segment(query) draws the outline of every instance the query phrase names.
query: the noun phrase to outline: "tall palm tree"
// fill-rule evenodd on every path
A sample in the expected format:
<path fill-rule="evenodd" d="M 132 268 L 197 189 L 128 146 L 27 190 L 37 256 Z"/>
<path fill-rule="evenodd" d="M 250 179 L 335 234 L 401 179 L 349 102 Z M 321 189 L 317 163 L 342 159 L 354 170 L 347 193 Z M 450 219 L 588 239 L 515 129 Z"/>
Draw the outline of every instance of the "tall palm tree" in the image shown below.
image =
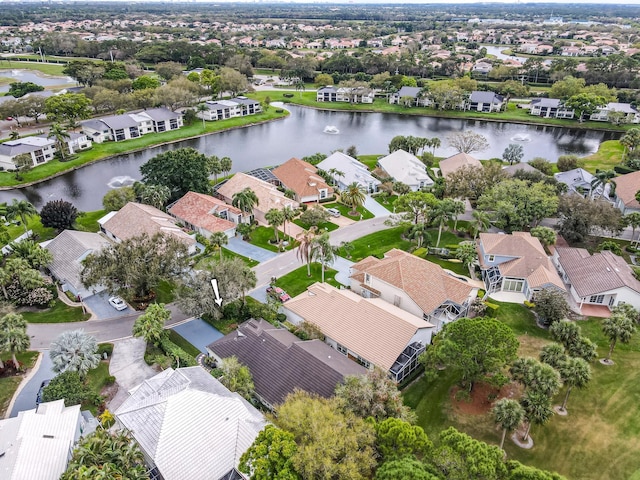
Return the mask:
<path fill-rule="evenodd" d="M 214 174 L 214 184 L 218 184 L 218 175 L 223 172 L 221 165 L 220 158 L 215 155 L 208 157 L 209 174 Z"/>
<path fill-rule="evenodd" d="M 228 239 L 227 235 L 223 232 L 213 232 L 209 239 L 209 244 L 219 250 L 219 255 L 221 261 L 222 259 L 222 247 L 228 244 Z"/>
<path fill-rule="evenodd" d="M 409 227 L 405 236 L 410 240 L 416 244 L 416 248 L 420 248 L 429 244 L 430 238 L 428 230 L 429 230 L 428 226 L 424 223 L 419 223 Z"/>
<path fill-rule="evenodd" d="M 204 112 L 208 111 L 208 107 L 204 103 L 202 104 L 198 104 L 196 108 L 196 111 L 199 113 L 203 114 L 202 116 L 203 132 L 206 128 Z"/>
<path fill-rule="evenodd" d="M 447 222 L 453 217 L 456 207 L 455 205 L 456 201 L 451 199 L 445 199 L 438 202 L 433 210 L 432 218 L 433 222 L 438 225 L 438 235 L 436 244 L 436 248 L 438 247 L 441 239 L 441 234 L 444 227 Z"/>
<path fill-rule="evenodd" d="M 220 167 L 225 176 L 228 176 L 230 171 L 232 168 L 232 162 L 231 158 L 227 157 L 222 157 L 220 160 Z"/>
<path fill-rule="evenodd" d="M 279 244 L 279 240 L 278 227 L 283 224 L 285 220 L 282 209 L 272 208 L 265 213 L 265 219 L 269 225 L 273 227 L 274 231 L 274 235 L 277 243 Z"/>
<path fill-rule="evenodd" d="M 297 250 L 296 255 L 299 260 L 307 264 L 307 276 L 310 277 L 311 276 L 310 267 L 311 262 L 313 258 L 312 251 L 313 241 L 316 235 L 317 231 L 317 227 L 313 226 L 308 230 L 303 232 L 297 236 L 298 247 Z"/>
<path fill-rule="evenodd" d="M 640 225 L 640 212 L 633 212 L 624 216 L 623 218 L 626 224 L 632 228 L 632 242 L 636 240 L 635 237 L 635 231 Z"/>
<path fill-rule="evenodd" d="M 54 123 L 51 127 L 47 138 L 54 138 L 55 140 L 57 152 L 59 152 L 62 161 L 66 160 L 65 159 L 65 147 L 66 141 L 70 139 L 70 135 L 66 129 L 58 123 Z"/>
<path fill-rule="evenodd" d="M 474 233 L 474 240 L 477 238 L 478 234 L 485 231 L 489 228 L 491 223 L 489 215 L 486 212 L 478 210 L 474 210 L 472 214 L 473 219 L 471 223 L 471 228 Z"/>
<path fill-rule="evenodd" d="M 12 203 L 6 207 L 6 217 L 11 220 L 18 218 L 20 219 L 24 227 L 26 233 L 28 232 L 27 225 L 27 218 L 32 216 L 37 215 L 37 211 L 33 205 L 29 201 L 23 200 L 13 199 Z"/>
<path fill-rule="evenodd" d="M 363 205 L 366 199 L 366 193 L 364 189 L 361 185 L 356 182 L 352 182 L 340 195 L 341 202 L 350 207 L 351 207 L 351 212 L 350 210 L 349 215 L 354 216 L 357 214 L 357 208 Z"/>
<path fill-rule="evenodd" d="M 454 220 L 454 231 L 457 231 L 458 216 L 464 214 L 465 210 L 465 203 L 461 201 L 457 200 L 453 200 L 453 202 L 451 208 L 452 219 Z"/>
<path fill-rule="evenodd" d="M 441 146 L 441 141 L 438 137 L 434 137 L 430 139 L 429 145 L 432 149 L 432 152 L 435 156 L 435 150 Z"/>
<path fill-rule="evenodd" d="M 66 371 L 77 371 L 82 378 L 86 375 L 88 371 L 98 366 L 100 359 L 100 355 L 96 353 L 98 349 L 96 339 L 92 336 L 85 334 L 83 330 L 75 330 L 71 331 L 65 331 L 58 336 L 51 345 L 50 355 L 53 365 L 53 369 L 57 374 Z"/>
<path fill-rule="evenodd" d="M 600 198 L 604 195 L 607 183 L 612 186 L 612 191 L 616 190 L 615 189 L 615 181 L 613 180 L 617 174 L 614 170 L 600 170 L 602 171 L 597 171 L 591 183 L 591 189 L 590 196 L 592 199 L 595 198 L 595 192 L 597 188 L 601 186 L 602 190 L 599 196 Z"/>
<path fill-rule="evenodd" d="M 335 261 L 336 253 L 335 248 L 330 243 L 329 233 L 326 232 L 318 236 L 314 237 L 311 247 L 312 257 L 320 262 L 321 266 L 321 280 L 323 284 L 325 280 L 325 269 L 326 265 L 331 264 Z"/>
<path fill-rule="evenodd" d="M 591 379 L 591 369 L 588 363 L 584 359 L 577 357 L 568 357 L 564 363 L 560 366 L 559 371 L 563 382 L 567 389 L 567 390 L 562 406 L 560 407 L 562 411 L 566 411 L 566 406 L 571 390 L 575 387 L 580 389 L 585 387 Z"/>
<path fill-rule="evenodd" d="M 245 187 L 242 191 L 234 193 L 232 199 L 232 206 L 233 206 L 239 209 L 244 213 L 251 214 L 253 210 L 253 208 L 259 205 L 259 200 L 255 192 L 248 187 Z"/>
<path fill-rule="evenodd" d="M 511 431 L 518 427 L 522 422 L 524 418 L 525 412 L 522 406 L 515 400 L 506 398 L 505 398 L 501 398 L 494 406 L 492 410 L 496 424 L 497 424 L 503 429 L 500 445 L 500 449 L 503 449 L 506 435 L 508 431 Z"/>
<path fill-rule="evenodd" d="M 288 235 L 287 230 L 287 222 L 291 222 L 296 216 L 297 215 L 297 211 L 290 206 L 288 205 L 282 209 L 284 230 L 285 236 Z"/>
<path fill-rule="evenodd" d="M 628 343 L 636 329 L 635 325 L 632 319 L 622 313 L 614 311 L 610 317 L 605 319 L 602 326 L 603 333 L 607 336 L 610 342 L 609 351 L 605 360 L 610 361 L 615 345 L 619 341 L 622 343 Z"/>
<path fill-rule="evenodd" d="M 525 418 L 527 419 L 528 423 L 526 430 L 522 438 L 523 441 L 528 441 L 532 424 L 542 425 L 548 421 L 553 414 L 553 411 L 550 404 L 550 397 L 538 391 L 527 391 L 521 401 L 522 406 L 525 412 Z"/>
<path fill-rule="evenodd" d="M 0 318 L 0 351 L 5 352 L 10 352 L 12 355 L 12 360 L 16 369 L 20 368 L 16 357 L 16 353 L 20 353 L 26 351 L 30 345 L 30 339 L 26 331 L 27 323 L 21 315 L 13 313 L 9 313 Z"/>

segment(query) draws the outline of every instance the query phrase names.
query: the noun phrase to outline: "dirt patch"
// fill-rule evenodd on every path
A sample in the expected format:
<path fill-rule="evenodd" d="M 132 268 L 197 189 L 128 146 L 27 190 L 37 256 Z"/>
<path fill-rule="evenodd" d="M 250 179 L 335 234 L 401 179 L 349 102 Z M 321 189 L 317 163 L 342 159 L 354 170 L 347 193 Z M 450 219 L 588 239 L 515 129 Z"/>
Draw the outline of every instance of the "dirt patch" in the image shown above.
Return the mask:
<path fill-rule="evenodd" d="M 114 398 L 118 390 L 119 386 L 115 382 L 111 384 L 104 386 L 99 394 L 103 397 L 103 404 L 101 410 Z"/>
<path fill-rule="evenodd" d="M 494 402 L 502 398 L 519 398 L 522 389 L 516 383 L 510 383 L 500 388 L 495 387 L 488 384 L 479 382 L 474 385 L 470 398 L 460 398 L 459 393 L 462 389 L 458 386 L 453 387 L 450 392 L 450 400 L 454 410 L 457 413 L 472 415 L 482 415 L 489 412 Z"/>

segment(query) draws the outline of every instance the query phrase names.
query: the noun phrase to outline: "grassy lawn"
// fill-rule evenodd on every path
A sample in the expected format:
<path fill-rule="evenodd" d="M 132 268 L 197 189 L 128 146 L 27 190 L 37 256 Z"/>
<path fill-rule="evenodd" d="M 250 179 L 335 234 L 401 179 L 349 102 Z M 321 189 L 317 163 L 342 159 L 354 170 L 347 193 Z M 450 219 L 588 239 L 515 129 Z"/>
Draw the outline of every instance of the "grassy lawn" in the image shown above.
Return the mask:
<path fill-rule="evenodd" d="M 58 323 L 79 322 L 89 320 L 90 314 L 83 312 L 81 307 L 72 307 L 57 299 L 54 307 L 35 311 L 30 311 L 20 312 L 26 321 L 30 323 Z"/>
<path fill-rule="evenodd" d="M 333 231 L 339 228 L 339 226 L 331 222 L 325 222 L 318 225 L 318 231 Z M 308 231 L 311 227 L 311 225 L 303 222 L 298 219 L 297 219 L 292 222 L 294 223 L 302 228 Z"/>
<path fill-rule="evenodd" d="M 412 246 L 411 242 L 404 240 L 401 236 L 406 227 L 395 227 L 367 235 L 351 242 L 354 246 L 350 260 L 357 262 L 370 255 L 380 257 L 392 248 L 397 248 L 406 251 Z M 346 258 L 345 254 L 340 248 L 339 254 Z"/>
<path fill-rule="evenodd" d="M 457 274 L 467 277 L 469 276 L 468 268 L 464 267 L 461 262 L 454 259 L 452 260 L 440 257 L 436 255 L 427 255 L 423 258 Z"/>
<path fill-rule="evenodd" d="M 169 330 L 169 339 L 175 344 L 181 348 L 187 353 L 193 356 L 194 358 L 198 356 L 201 352 L 194 346 L 183 337 L 173 330 Z"/>
<path fill-rule="evenodd" d="M 41 222 L 39 215 L 38 215 L 27 218 L 27 229 L 32 230 L 33 234 L 37 236 L 39 242 L 51 239 L 55 237 L 56 233 L 55 229 L 44 227 Z M 13 224 L 7 227 L 8 234 L 11 241 L 24 234 L 25 230 L 21 223 L 19 224 Z"/>
<path fill-rule="evenodd" d="M 558 472 L 572 479 L 617 479 L 640 478 L 640 466 L 635 454 L 640 447 L 640 417 L 636 414 L 640 390 L 640 336 L 636 334 L 629 345 L 617 345 L 613 355 L 615 365 L 607 368 L 596 361 L 591 364 L 593 375 L 591 383 L 583 390 L 573 390 L 568 405 L 569 416 L 563 417 L 554 415 L 546 426 L 533 426 L 534 449 L 521 450 L 508 440 L 504 445 L 509 458 L 541 468 Z M 449 399 L 449 390 L 459 380 L 455 373 L 443 370 L 435 381 L 427 382 L 423 377 L 404 391 L 405 403 L 415 408 L 419 417 L 418 423 L 431 435 L 451 425 L 481 440 L 498 445 L 501 433 L 496 429 L 489 413 L 477 415 L 465 414 L 455 410 Z M 536 356 L 543 345 L 548 342 L 548 333 L 535 325 L 532 313 L 521 305 L 501 303 L 496 316 L 512 328 L 521 342 L 520 355 Z M 608 343 L 602 334 L 600 318 L 580 322 L 583 333 L 598 344 L 600 357 L 605 355 Z M 565 392 L 563 388 L 553 403 L 560 404 Z"/>
<path fill-rule="evenodd" d="M 4 418 L 5 414 L 13 396 L 22 380 L 22 375 L 16 375 L 18 376 L 4 377 L 0 378 L 0 418 Z M 38 352 L 34 351 L 28 351 L 16 355 L 18 362 L 22 363 L 23 369 L 32 368 L 38 356 Z M 4 362 L 11 361 L 11 354 L 3 353 L 0 357 Z"/>
<path fill-rule="evenodd" d="M 362 219 L 363 220 L 374 218 L 374 215 L 365 208 L 361 206 L 356 209 L 357 213 L 355 216 L 349 215 L 352 210 L 350 207 L 338 202 L 333 203 L 325 204 L 324 207 L 327 208 L 333 208 L 338 209 L 343 216 L 356 220 Z"/>
<path fill-rule="evenodd" d="M 171 282 L 166 280 L 162 280 L 159 284 L 155 291 L 156 292 L 156 296 L 153 303 L 162 303 L 166 304 L 171 303 L 175 300 L 175 285 Z"/>
<path fill-rule="evenodd" d="M 592 173 L 596 173 L 596 170 L 609 170 L 620 163 L 624 152 L 624 148 L 618 140 L 609 140 L 601 143 L 597 152 L 581 160 L 585 164 L 583 168 Z"/>
<path fill-rule="evenodd" d="M 387 196 L 378 194 L 373 197 L 376 201 L 390 212 L 394 213 L 394 205 L 399 195 L 393 195 Z"/>
<path fill-rule="evenodd" d="M 359 155 L 357 158 L 359 161 L 366 165 L 369 170 L 374 170 L 376 167 L 378 159 L 383 155 L 373 154 L 375 155 Z"/>
<path fill-rule="evenodd" d="M 311 264 L 311 277 L 307 277 L 307 266 L 305 265 L 277 279 L 276 285 L 286 291 L 292 298 L 302 293 L 311 285 L 317 282 L 321 282 L 321 265 L 315 262 Z M 325 282 L 339 288 L 341 284 L 334 279 L 337 271 L 330 268 L 325 268 Z"/>
<path fill-rule="evenodd" d="M 75 226 L 77 230 L 89 232 L 98 232 L 100 228 L 99 227 L 98 220 L 108 213 L 107 210 L 96 210 L 98 211 L 84 212 L 76 219 Z"/>
<path fill-rule="evenodd" d="M 119 142 L 107 142 L 100 144 L 95 143 L 90 150 L 80 152 L 68 161 L 62 162 L 58 160 L 53 160 L 23 173 L 23 181 L 16 181 L 14 173 L 0 172 L 0 186 L 12 186 L 42 180 L 60 172 L 70 170 L 78 166 L 119 154 L 143 149 L 151 146 L 194 137 L 209 133 L 213 133 L 227 129 L 247 126 L 261 122 L 285 117 L 289 112 L 276 113 L 276 109 L 272 108 L 267 112 L 220 121 L 206 122 L 204 130 L 201 121 L 194 122 L 192 125 L 183 127 L 179 129 L 161 133 L 150 133 L 135 139 Z"/>
<path fill-rule="evenodd" d="M 65 65 L 61 64 L 45 64 L 37 62 L 19 61 L 14 61 L 6 58 L 4 59 L 0 59 L 0 70 L 5 69 L 15 69 L 38 70 L 48 75 L 59 76 L 64 76 L 62 71 Z"/>
<path fill-rule="evenodd" d="M 86 383 L 87 388 L 97 395 L 99 395 L 103 387 L 107 385 L 107 380 L 110 375 L 109 372 L 109 361 L 102 360 L 96 368 L 87 372 Z M 82 404 L 82 409 L 88 409 L 96 416 L 98 409 L 93 403 L 86 402 Z"/>
<path fill-rule="evenodd" d="M 250 243 L 256 246 L 272 251 L 277 252 L 279 251 L 278 246 L 270 243 L 271 238 L 275 240 L 273 228 L 262 226 L 258 226 L 252 233 Z M 291 237 L 287 237 L 280 231 L 279 236 L 280 240 L 288 239 L 289 243 L 284 249 L 288 250 L 292 249 L 296 241 Z"/>
<path fill-rule="evenodd" d="M 209 269 L 211 265 L 218 262 L 220 257 L 219 252 L 214 252 L 210 254 L 202 257 L 201 257 L 195 265 L 193 269 Z M 223 259 L 227 259 L 238 258 L 245 262 L 246 265 L 251 268 L 259 264 L 259 262 L 244 256 L 236 253 L 223 247 L 222 250 L 222 255 Z"/>

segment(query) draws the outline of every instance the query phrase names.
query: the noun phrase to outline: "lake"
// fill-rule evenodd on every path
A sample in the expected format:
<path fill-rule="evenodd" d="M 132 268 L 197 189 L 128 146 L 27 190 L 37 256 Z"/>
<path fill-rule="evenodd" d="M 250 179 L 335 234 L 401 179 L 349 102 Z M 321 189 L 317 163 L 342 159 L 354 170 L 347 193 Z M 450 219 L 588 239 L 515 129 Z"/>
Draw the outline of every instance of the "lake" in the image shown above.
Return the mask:
<path fill-rule="evenodd" d="M 560 155 L 567 154 L 588 155 L 595 152 L 602 141 L 620 137 L 619 133 L 563 128 L 539 125 L 521 125 L 517 124 L 376 113 L 332 112 L 294 106 L 290 106 L 291 115 L 286 119 L 210 135 L 169 145 L 149 148 L 141 152 L 119 155 L 111 159 L 95 163 L 31 187 L 0 192 L 0 201 L 9 201 L 13 198 L 25 198 L 39 208 L 48 201 L 62 198 L 71 202 L 82 211 L 100 210 L 102 197 L 108 190 L 140 179 L 139 166 L 159 153 L 182 147 L 193 147 L 208 155 L 227 156 L 233 160 L 233 172 L 250 170 L 258 167 L 278 165 L 293 157 L 301 157 L 318 152 L 326 153 L 356 145 L 359 154 L 385 154 L 392 138 L 397 135 L 407 135 L 441 138 L 442 146 L 436 150 L 436 155 L 445 157 L 455 154 L 455 150 L 447 146 L 446 137 L 452 133 L 471 130 L 485 136 L 490 144 L 490 149 L 474 155 L 481 159 L 500 157 L 509 143 L 520 143 L 524 148 L 524 161 L 540 156 L 555 162 Z M 337 127 L 338 134 L 323 133 L 327 126 Z"/>
<path fill-rule="evenodd" d="M 70 77 L 64 77 L 48 76 L 36 71 L 16 69 L 12 70 L 0 70 L 0 77 L 12 78 L 16 82 L 31 82 L 44 87 L 52 86 L 75 85 L 76 81 Z M 9 85 L 0 86 L 0 92 L 9 92 Z"/>

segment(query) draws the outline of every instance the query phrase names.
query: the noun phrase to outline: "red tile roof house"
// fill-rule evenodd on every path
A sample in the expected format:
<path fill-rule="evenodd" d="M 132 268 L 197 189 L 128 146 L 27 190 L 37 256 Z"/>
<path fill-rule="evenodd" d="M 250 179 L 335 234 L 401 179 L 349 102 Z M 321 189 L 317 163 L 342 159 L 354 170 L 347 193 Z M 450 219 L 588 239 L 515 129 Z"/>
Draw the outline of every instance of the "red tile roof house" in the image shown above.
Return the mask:
<path fill-rule="evenodd" d="M 223 201 L 208 195 L 194 192 L 189 192 L 181 198 L 168 207 L 168 213 L 189 228 L 196 231 L 207 238 L 209 238 L 213 232 L 223 232 L 230 238 L 235 236 L 236 225 L 240 223 L 245 223 L 249 221 L 249 217 L 243 215 L 239 209 L 229 205 Z"/>
<path fill-rule="evenodd" d="M 571 296 L 581 310 L 588 305 L 602 306 L 600 315 L 592 308 L 587 308 L 589 315 L 600 316 L 607 316 L 609 311 L 618 304 L 625 303 L 632 305 L 635 309 L 640 309 L 640 282 L 635 277 L 631 268 L 622 257 L 618 256 L 607 250 L 591 255 L 587 250 L 581 248 L 561 247 L 556 247 L 553 260 L 562 277 L 569 287 L 569 292 Z"/>
<path fill-rule="evenodd" d="M 391 249 L 382 260 L 370 256 L 351 266 L 351 290 L 367 298 L 380 298 L 402 309 L 435 325 L 435 332 L 439 331 L 444 325 L 463 317 L 467 316 L 470 304 L 477 295 L 478 289 L 470 284 L 451 275 L 438 265 L 397 249 Z"/>
<path fill-rule="evenodd" d="M 640 171 L 634 172 L 619 176 L 615 180 L 616 186 L 615 190 L 616 200 L 615 206 L 622 211 L 623 215 L 634 212 L 640 211 L 640 203 L 636 200 L 635 196 L 638 191 L 640 191 Z"/>
<path fill-rule="evenodd" d="M 515 232 L 511 234 L 481 233 L 477 245 L 478 258 L 486 288 L 486 292 L 490 295 L 500 291 L 524 295 L 522 299 L 531 300 L 535 292 L 545 288 L 556 288 L 562 291 L 566 291 L 564 284 L 539 240 L 526 232 Z"/>
<path fill-rule="evenodd" d="M 271 171 L 282 183 L 284 187 L 295 192 L 295 200 L 300 203 L 315 202 L 329 198 L 333 195 L 334 189 L 326 183 L 324 179 L 317 172 L 318 169 L 314 166 L 307 162 L 296 158 L 291 158 Z"/>

